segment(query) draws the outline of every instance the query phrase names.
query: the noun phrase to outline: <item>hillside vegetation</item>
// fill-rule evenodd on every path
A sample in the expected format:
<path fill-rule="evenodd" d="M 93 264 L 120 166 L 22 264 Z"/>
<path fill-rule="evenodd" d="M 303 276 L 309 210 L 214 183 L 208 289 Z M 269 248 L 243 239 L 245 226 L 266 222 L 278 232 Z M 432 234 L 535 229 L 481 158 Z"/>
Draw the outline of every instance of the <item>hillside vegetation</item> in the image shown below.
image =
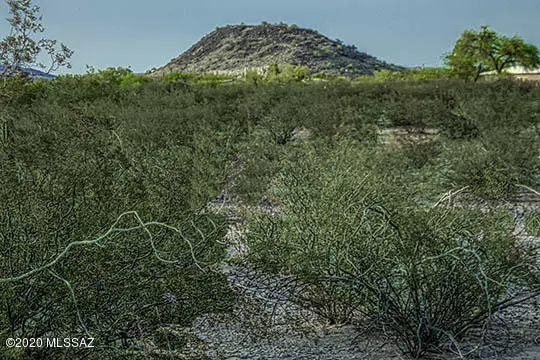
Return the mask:
<path fill-rule="evenodd" d="M 398 66 L 386 63 L 358 50 L 353 46 L 346 45 L 338 40 L 333 40 L 313 30 L 298 27 L 294 25 L 265 23 L 261 25 L 228 25 L 224 27 L 219 27 L 204 37 L 185 52 L 173 59 L 169 63 L 153 72 L 153 76 L 160 76 L 171 72 L 206 73 L 216 73 L 239 76 L 247 70 L 255 70 L 263 73 L 270 63 L 287 64 L 306 66 L 314 73 L 323 72 L 334 75 L 340 75 L 352 78 L 360 75 L 371 74 L 377 70 L 398 70 L 403 68 Z"/>
<path fill-rule="evenodd" d="M 96 349 L 0 349 L 0 358 L 11 359 L 203 358 L 204 345 L 188 333 L 191 321 L 205 313 L 231 313 L 236 298 L 219 266 L 226 258 L 228 216 L 211 211 L 207 204 L 217 198 L 241 208 L 267 206 L 275 211 L 248 215 L 247 257 L 237 264 L 272 275 L 294 277 L 306 289 L 290 300 L 327 318 L 330 323 L 369 323 L 390 333 L 404 353 L 414 358 L 429 354 L 450 339 L 459 339 L 515 296 L 523 296 L 519 289 L 539 289 L 540 277 L 533 252 L 521 245 L 508 212 L 453 209 L 445 206 L 454 193 L 466 193 L 480 199 L 511 201 L 518 190 L 540 188 L 540 160 L 540 88 L 534 84 L 503 79 L 475 84 L 454 80 L 356 82 L 340 81 L 259 81 L 252 79 L 224 84 L 221 78 L 177 74 L 159 80 L 138 77 L 122 69 L 111 69 L 81 76 L 59 76 L 55 80 L 21 84 L 12 78 L 0 93 L 0 341 L 10 337 L 96 337 Z M 234 26 L 208 37 L 205 42 L 230 32 L 283 31 L 282 37 L 303 34 L 303 30 L 272 27 Z M 537 213 L 526 223 L 529 234 L 539 234 Z M 333 52 L 346 54 L 354 50 L 345 48 Z"/>

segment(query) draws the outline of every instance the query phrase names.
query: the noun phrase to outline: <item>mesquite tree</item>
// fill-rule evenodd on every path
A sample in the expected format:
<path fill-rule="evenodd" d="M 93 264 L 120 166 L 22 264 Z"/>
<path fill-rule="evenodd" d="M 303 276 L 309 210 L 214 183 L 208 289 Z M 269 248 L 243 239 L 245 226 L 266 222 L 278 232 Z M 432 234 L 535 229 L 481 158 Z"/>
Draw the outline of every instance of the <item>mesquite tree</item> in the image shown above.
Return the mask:
<path fill-rule="evenodd" d="M 478 79 L 480 73 L 487 71 L 494 71 L 499 74 L 509 66 L 521 65 L 527 68 L 533 68 L 540 65 L 540 58 L 538 48 L 531 44 L 525 43 L 524 40 L 517 36 L 510 37 L 498 35 L 496 32 L 483 25 L 479 31 L 469 30 L 464 31 L 461 36 L 457 41 L 452 52 L 445 57 L 446 64 L 451 67 L 453 72 L 460 77 Z"/>

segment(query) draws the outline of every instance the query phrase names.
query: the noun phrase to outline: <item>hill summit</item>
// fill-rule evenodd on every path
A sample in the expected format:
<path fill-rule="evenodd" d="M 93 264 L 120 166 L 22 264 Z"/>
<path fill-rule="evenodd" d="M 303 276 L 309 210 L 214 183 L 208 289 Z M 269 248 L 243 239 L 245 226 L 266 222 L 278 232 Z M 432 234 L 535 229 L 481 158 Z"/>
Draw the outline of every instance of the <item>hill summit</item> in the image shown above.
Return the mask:
<path fill-rule="evenodd" d="M 308 66 L 312 73 L 324 72 L 328 74 L 355 77 L 360 75 L 371 74 L 376 70 L 399 70 L 404 68 L 381 61 L 372 56 L 357 50 L 355 46 L 346 45 L 338 40 L 332 40 L 312 29 L 300 28 L 294 25 L 264 23 L 260 25 L 228 25 L 224 27 L 219 27 L 205 36 L 185 52 L 173 59 L 166 65 L 154 71 L 151 75 L 158 76 L 172 72 L 203 73 L 212 73 L 236 75 L 241 75 L 246 69 L 252 69 L 263 73 L 270 63 L 300 65 Z"/>

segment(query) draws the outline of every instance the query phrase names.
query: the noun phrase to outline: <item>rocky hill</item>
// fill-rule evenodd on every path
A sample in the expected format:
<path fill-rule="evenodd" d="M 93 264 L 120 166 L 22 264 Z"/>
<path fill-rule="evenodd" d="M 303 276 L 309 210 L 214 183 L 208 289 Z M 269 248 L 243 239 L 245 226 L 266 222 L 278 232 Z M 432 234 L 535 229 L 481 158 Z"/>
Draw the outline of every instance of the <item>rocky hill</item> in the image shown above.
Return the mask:
<path fill-rule="evenodd" d="M 376 70 L 398 70 L 403 68 L 379 60 L 372 56 L 359 51 L 353 46 L 346 45 L 338 40 L 333 40 L 310 29 L 300 28 L 294 25 L 279 24 L 242 25 L 219 27 L 205 36 L 185 52 L 173 59 L 169 63 L 153 72 L 154 77 L 172 72 L 209 73 L 240 75 L 247 69 L 254 69 L 262 73 L 272 61 L 279 64 L 304 65 L 309 67 L 312 73 L 324 72 L 330 74 L 351 77 L 367 74 L 371 74 Z"/>

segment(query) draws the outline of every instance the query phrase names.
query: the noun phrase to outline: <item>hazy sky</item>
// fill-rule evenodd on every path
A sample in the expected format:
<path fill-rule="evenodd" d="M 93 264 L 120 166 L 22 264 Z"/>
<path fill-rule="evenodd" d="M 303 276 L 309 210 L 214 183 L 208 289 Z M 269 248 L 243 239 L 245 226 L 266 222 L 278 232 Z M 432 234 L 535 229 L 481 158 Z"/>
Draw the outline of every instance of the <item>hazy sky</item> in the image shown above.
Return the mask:
<path fill-rule="evenodd" d="M 295 23 L 302 27 L 312 28 L 333 39 L 337 38 L 385 61 L 406 66 L 441 66 L 441 55 L 451 50 L 455 41 L 464 29 L 478 29 L 483 23 L 502 34 L 519 36 L 540 48 L 540 0 L 280 0 L 198 0 L 194 1 L 164 0 L 34 0 L 40 6 L 47 37 L 65 42 L 75 53 L 72 59 L 73 68 L 67 72 L 84 73 L 87 64 L 99 69 L 111 66 L 130 66 L 134 72 L 143 72 L 153 67 L 159 67 L 186 50 L 203 36 L 219 26 L 238 23 L 257 24 L 261 21 Z M 0 22 L 0 37 L 5 36 L 10 28 L 6 20 Z M 0 2 L 0 16 L 3 20 L 9 15 L 5 1 Z"/>

